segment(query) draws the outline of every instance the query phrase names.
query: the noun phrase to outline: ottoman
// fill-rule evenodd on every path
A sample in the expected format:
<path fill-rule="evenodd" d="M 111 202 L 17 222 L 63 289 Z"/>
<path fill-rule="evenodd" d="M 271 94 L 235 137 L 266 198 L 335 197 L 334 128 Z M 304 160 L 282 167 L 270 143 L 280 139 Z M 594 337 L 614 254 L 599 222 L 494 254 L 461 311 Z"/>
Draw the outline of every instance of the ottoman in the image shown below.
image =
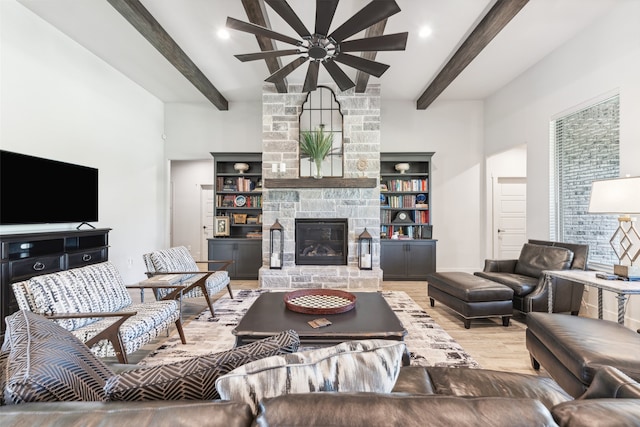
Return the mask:
<path fill-rule="evenodd" d="M 428 294 L 431 306 L 435 306 L 435 300 L 441 302 L 464 318 L 464 327 L 469 329 L 471 319 L 494 317 L 501 316 L 504 327 L 509 326 L 510 318 L 513 311 L 513 289 L 501 284 L 464 272 L 448 272 L 444 273 L 432 273 L 427 276 L 428 286 Z"/>
<path fill-rule="evenodd" d="M 636 381 L 640 380 L 640 334 L 614 321 L 582 317 L 556 313 L 532 312 L 527 315 L 526 345 L 531 357 L 532 366 L 536 370 L 543 366 L 551 377 L 566 391 L 574 397 L 580 396 L 589 386 L 597 370 L 602 366 L 612 366 L 618 369 Z"/>

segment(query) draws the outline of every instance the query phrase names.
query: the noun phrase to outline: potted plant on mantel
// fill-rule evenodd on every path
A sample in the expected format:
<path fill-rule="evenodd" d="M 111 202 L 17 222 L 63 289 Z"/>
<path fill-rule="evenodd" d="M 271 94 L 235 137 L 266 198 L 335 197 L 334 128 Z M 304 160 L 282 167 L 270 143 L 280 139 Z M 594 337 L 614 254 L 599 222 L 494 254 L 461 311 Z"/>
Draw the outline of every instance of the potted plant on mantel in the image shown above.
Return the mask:
<path fill-rule="evenodd" d="M 317 179 L 322 178 L 322 163 L 323 161 L 333 149 L 333 133 L 324 133 L 324 125 L 321 124 L 318 129 L 314 130 L 300 131 L 300 151 L 302 155 L 309 158 L 309 160 L 314 162 L 316 167 L 316 171 L 313 177 Z"/>

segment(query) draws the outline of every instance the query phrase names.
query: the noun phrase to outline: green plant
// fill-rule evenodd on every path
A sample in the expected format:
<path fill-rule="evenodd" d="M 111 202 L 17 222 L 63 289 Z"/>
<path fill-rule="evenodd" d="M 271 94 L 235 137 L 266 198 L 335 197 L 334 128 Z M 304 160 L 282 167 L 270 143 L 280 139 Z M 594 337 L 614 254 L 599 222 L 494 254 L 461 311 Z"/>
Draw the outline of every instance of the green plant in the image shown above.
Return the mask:
<path fill-rule="evenodd" d="M 317 175 L 321 177 L 321 166 L 322 162 L 333 149 L 333 133 L 325 133 L 322 125 L 317 130 L 301 131 L 300 136 L 300 151 L 302 154 L 315 162 L 317 170 Z"/>
<path fill-rule="evenodd" d="M 318 130 L 308 131 L 301 131 L 300 142 L 300 150 L 302 154 L 314 160 L 318 159 L 322 160 L 332 151 L 333 135 L 330 133 L 325 133 L 323 129 L 319 128 Z"/>

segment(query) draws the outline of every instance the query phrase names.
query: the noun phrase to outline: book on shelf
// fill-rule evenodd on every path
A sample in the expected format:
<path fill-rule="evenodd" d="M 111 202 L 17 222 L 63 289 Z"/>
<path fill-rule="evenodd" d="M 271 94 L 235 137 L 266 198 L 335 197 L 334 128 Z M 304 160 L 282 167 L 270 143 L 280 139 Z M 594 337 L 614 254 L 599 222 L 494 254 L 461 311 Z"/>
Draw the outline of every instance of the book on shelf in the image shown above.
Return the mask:
<path fill-rule="evenodd" d="M 414 192 L 427 191 L 428 187 L 428 179 L 392 179 L 386 182 L 386 187 L 388 191 L 397 192 L 403 192 L 412 191 Z"/>

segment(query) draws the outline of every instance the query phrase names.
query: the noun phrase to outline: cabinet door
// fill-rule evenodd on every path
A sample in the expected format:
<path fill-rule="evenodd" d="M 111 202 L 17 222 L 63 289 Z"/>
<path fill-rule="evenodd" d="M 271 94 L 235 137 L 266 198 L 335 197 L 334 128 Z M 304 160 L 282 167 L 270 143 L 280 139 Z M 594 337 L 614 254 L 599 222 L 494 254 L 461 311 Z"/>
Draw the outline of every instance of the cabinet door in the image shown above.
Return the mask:
<path fill-rule="evenodd" d="M 230 259 L 234 260 L 234 263 L 228 266 L 227 270 L 231 278 L 234 278 L 236 274 L 237 261 L 235 255 L 235 244 L 232 240 L 222 239 L 210 239 L 209 244 L 208 259 L 220 259 L 218 260 Z"/>
<path fill-rule="evenodd" d="M 235 260 L 233 264 L 229 266 L 228 271 L 231 279 L 257 279 L 259 269 L 262 265 L 262 243 L 260 239 L 209 239 L 209 250 L 208 259 L 230 259 Z"/>
<path fill-rule="evenodd" d="M 381 256 L 380 260 L 381 264 L 381 268 L 383 271 L 383 280 L 403 280 L 406 275 L 406 255 L 404 249 L 404 243 L 395 241 L 381 241 Z"/>
<path fill-rule="evenodd" d="M 429 242 L 417 241 L 415 242 L 408 242 L 405 247 L 405 251 L 407 263 L 407 271 L 406 278 L 409 280 L 425 280 L 427 274 L 435 272 L 435 242 Z"/>
<path fill-rule="evenodd" d="M 251 240 L 247 239 L 237 242 L 237 247 L 235 260 L 236 267 L 235 278 L 240 279 L 257 279 L 259 271 L 262 265 L 262 243 L 260 239 Z"/>

